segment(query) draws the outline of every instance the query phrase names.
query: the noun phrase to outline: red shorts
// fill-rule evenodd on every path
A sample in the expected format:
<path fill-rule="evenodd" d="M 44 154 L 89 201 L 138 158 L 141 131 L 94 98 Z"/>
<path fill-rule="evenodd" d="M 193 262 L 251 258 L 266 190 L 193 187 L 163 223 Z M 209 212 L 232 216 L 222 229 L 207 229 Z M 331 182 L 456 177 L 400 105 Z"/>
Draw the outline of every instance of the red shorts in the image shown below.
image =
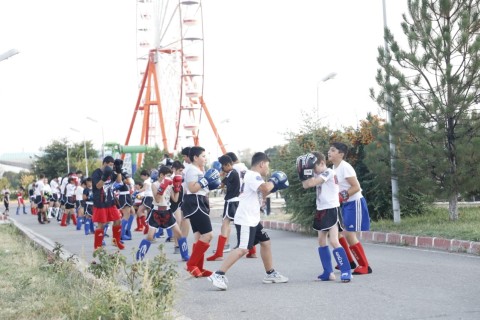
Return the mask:
<path fill-rule="evenodd" d="M 24 199 L 22 198 L 17 198 L 18 202 L 18 205 L 24 205 Z"/>
<path fill-rule="evenodd" d="M 93 214 L 92 221 L 94 222 L 103 223 L 107 223 L 107 222 L 120 220 L 122 216 L 120 211 L 118 210 L 116 206 L 111 206 L 113 207 L 105 208 L 99 208 L 93 207 Z"/>

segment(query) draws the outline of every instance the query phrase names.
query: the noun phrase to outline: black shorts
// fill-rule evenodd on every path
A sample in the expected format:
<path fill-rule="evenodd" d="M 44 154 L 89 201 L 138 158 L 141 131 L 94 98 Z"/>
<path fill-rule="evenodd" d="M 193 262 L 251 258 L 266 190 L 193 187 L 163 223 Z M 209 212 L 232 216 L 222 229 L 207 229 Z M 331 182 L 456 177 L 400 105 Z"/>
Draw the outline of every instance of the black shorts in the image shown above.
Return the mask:
<path fill-rule="evenodd" d="M 133 201 L 131 196 L 128 192 L 128 194 L 120 194 L 118 198 L 119 204 L 119 209 L 123 209 L 125 207 L 132 207 L 133 205 Z"/>
<path fill-rule="evenodd" d="M 63 193 L 60 197 L 60 203 L 61 205 L 65 205 L 67 201 L 66 202 L 66 197 Z"/>
<path fill-rule="evenodd" d="M 148 208 L 151 209 L 153 208 L 153 197 L 149 196 L 147 196 L 143 198 L 142 203 L 143 206 Z"/>
<path fill-rule="evenodd" d="M 237 232 L 237 247 L 244 249 L 250 249 L 257 244 L 261 242 L 265 242 L 270 240 L 269 236 L 263 228 L 263 226 L 260 222 L 257 226 L 253 227 L 235 224 Z"/>
<path fill-rule="evenodd" d="M 170 206 L 171 211 L 174 213 L 179 209 L 177 208 L 181 208 L 182 204 L 182 201 L 180 200 L 177 202 L 175 202 L 171 201 Z"/>
<path fill-rule="evenodd" d="M 340 232 L 344 230 L 342 216 L 340 213 L 340 209 L 338 206 L 337 208 L 333 208 L 322 210 L 316 210 L 316 212 L 313 221 L 313 229 L 319 231 L 327 231 L 333 227 L 334 225 L 338 224 L 339 230 Z"/>
<path fill-rule="evenodd" d="M 176 224 L 176 220 L 171 210 L 167 209 L 167 207 L 160 207 L 154 206 L 154 207 L 149 213 L 147 217 L 147 220 L 150 227 L 157 228 L 161 228 L 168 229 L 175 225 Z"/>
<path fill-rule="evenodd" d="M 43 199 L 41 195 L 37 195 L 35 198 L 34 203 L 37 205 L 38 209 L 43 209 L 44 207 Z"/>
<path fill-rule="evenodd" d="M 52 193 L 48 200 L 50 202 L 57 202 L 58 200 L 58 194 L 54 193 L 53 195 Z"/>
<path fill-rule="evenodd" d="M 233 201 L 229 202 L 225 201 L 223 213 L 223 219 L 229 218 L 227 219 L 233 220 L 235 216 L 235 213 L 238 207 L 239 203 L 239 201 Z"/>
<path fill-rule="evenodd" d="M 196 213 L 200 213 L 204 214 L 208 216 L 210 211 L 208 198 L 206 196 L 193 194 L 188 194 L 190 195 L 185 195 L 183 201 L 182 206 L 182 210 L 184 218 L 188 218 L 192 215 Z"/>
<path fill-rule="evenodd" d="M 93 203 L 87 204 L 89 203 L 86 203 L 84 209 L 84 214 L 91 217 L 92 215 L 93 217 Z"/>

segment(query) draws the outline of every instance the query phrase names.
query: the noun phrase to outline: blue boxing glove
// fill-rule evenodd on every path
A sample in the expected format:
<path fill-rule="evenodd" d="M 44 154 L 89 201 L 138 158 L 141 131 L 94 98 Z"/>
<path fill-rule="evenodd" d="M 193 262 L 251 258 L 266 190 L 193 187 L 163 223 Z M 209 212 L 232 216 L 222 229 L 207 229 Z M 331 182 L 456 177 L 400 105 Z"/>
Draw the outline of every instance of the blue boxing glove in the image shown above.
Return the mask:
<path fill-rule="evenodd" d="M 211 168 L 205 173 L 204 177 L 203 177 L 197 181 L 202 187 L 203 188 L 207 188 L 210 190 L 214 190 L 218 188 L 221 184 L 220 176 L 219 171 L 213 168 Z"/>
<path fill-rule="evenodd" d="M 123 182 L 115 182 L 113 185 L 113 190 L 120 190 L 123 186 L 124 185 Z"/>
<path fill-rule="evenodd" d="M 101 180 L 105 182 L 106 181 L 110 178 L 113 172 L 113 169 L 109 166 L 107 164 L 103 170 Z"/>
<path fill-rule="evenodd" d="M 277 191 L 285 189 L 289 187 L 289 184 L 288 179 L 285 173 L 281 171 L 277 171 L 272 173 L 272 175 L 268 181 L 273 183 L 274 187 L 270 192 L 273 193 Z"/>
<path fill-rule="evenodd" d="M 213 168 L 220 172 L 222 171 L 222 164 L 218 161 L 214 161 L 212 164 L 212 168 Z"/>

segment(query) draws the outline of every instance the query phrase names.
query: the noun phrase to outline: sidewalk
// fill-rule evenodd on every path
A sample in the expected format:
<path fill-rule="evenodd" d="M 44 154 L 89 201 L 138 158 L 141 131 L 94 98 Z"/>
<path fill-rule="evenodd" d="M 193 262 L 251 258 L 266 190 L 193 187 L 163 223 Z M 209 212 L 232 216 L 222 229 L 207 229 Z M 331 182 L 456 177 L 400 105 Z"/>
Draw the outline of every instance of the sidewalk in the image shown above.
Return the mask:
<path fill-rule="evenodd" d="M 364 232 L 359 232 L 359 239 L 365 242 L 378 243 L 415 247 L 461 253 L 475 254 L 480 255 L 480 242 L 452 239 L 448 239 L 439 237 L 417 236 L 393 233 L 374 231 L 368 231 Z M 264 227 L 269 229 L 296 232 L 307 232 L 307 229 L 298 224 L 286 221 L 275 221 L 274 217 L 276 213 L 281 215 L 284 211 L 285 203 L 283 198 L 278 198 L 272 197 L 271 204 L 273 216 L 268 219 L 262 219 L 262 223 Z"/>

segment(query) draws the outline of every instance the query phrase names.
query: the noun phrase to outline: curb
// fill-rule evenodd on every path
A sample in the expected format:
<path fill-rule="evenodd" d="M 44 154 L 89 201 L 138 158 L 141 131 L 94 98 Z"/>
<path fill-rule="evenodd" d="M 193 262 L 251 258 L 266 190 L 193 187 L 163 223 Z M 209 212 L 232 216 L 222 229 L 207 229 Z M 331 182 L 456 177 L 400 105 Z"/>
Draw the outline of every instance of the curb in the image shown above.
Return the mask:
<path fill-rule="evenodd" d="M 443 251 L 480 255 L 480 242 L 452 239 L 448 239 L 439 237 L 417 236 L 394 233 L 389 233 L 373 231 L 363 231 L 359 233 L 359 239 L 367 242 L 376 243 L 380 243 L 403 246 L 415 247 L 425 249 L 431 249 Z M 311 231 L 297 223 L 279 221 L 265 220 L 260 221 L 264 227 L 269 229 L 305 233 Z"/>

